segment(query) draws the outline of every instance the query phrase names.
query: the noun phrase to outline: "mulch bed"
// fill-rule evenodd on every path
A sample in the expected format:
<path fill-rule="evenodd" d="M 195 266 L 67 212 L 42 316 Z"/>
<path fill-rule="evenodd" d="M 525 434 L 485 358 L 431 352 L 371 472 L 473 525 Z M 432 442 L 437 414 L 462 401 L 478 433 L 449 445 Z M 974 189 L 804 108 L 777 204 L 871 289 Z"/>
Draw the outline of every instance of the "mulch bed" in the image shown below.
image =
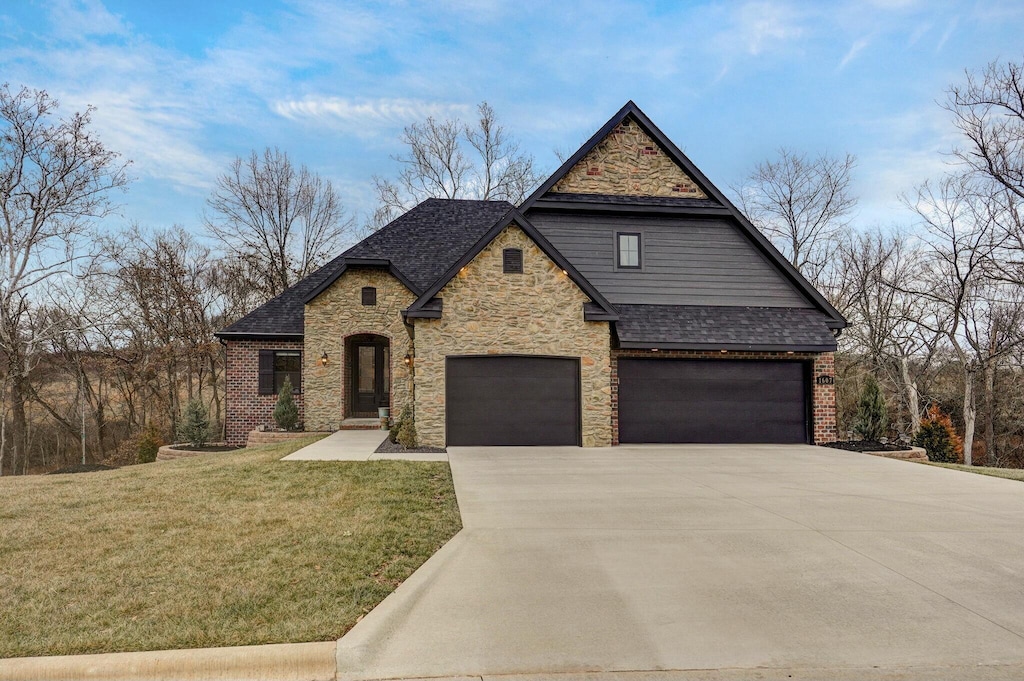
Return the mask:
<path fill-rule="evenodd" d="M 379 447 L 375 450 L 375 453 L 397 454 L 408 453 L 446 453 L 446 448 L 428 447 L 407 448 L 397 443 L 393 443 L 386 437 Z"/>
<path fill-rule="evenodd" d="M 103 464 L 93 463 L 76 464 L 65 466 L 56 470 L 49 472 L 49 474 L 61 474 L 84 473 L 116 469 L 118 467 Z"/>
<path fill-rule="evenodd" d="M 826 443 L 822 446 L 857 452 L 896 451 L 907 451 L 912 448 L 905 445 L 868 440 L 856 440 L 852 441 L 843 441 Z"/>
<path fill-rule="evenodd" d="M 225 452 L 239 449 L 241 447 L 224 445 L 205 445 L 201 447 L 194 448 L 189 446 L 184 445 L 182 446 L 171 446 L 171 449 L 177 451 L 200 452 Z"/>

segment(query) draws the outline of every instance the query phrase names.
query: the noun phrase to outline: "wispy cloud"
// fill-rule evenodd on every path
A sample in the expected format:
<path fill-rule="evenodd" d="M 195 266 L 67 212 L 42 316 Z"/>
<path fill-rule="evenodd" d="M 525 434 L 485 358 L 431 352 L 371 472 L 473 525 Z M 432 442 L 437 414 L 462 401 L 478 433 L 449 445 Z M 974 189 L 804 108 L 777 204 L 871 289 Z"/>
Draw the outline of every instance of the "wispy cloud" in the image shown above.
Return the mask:
<path fill-rule="evenodd" d="M 320 123 L 353 124 L 375 128 L 402 126 L 431 117 L 439 119 L 455 116 L 463 116 L 472 112 L 472 107 L 464 104 L 453 104 L 410 99 L 371 99 L 355 100 L 338 97 L 310 96 L 297 100 L 278 100 L 271 103 L 271 109 L 280 116 L 295 121 Z"/>
<path fill-rule="evenodd" d="M 741 6 L 735 15 L 733 42 L 744 46 L 751 55 L 759 55 L 774 48 L 783 46 L 803 36 L 805 32 L 796 13 L 788 4 L 767 1 L 749 2 Z"/>
<path fill-rule="evenodd" d="M 100 0 L 55 0 L 50 7 L 50 17 L 55 33 L 61 37 L 69 39 L 80 40 L 96 36 L 125 35 L 129 31 L 120 18 L 109 11 Z"/>
<path fill-rule="evenodd" d="M 959 17 L 955 16 L 948 22 L 947 26 L 935 48 L 936 53 L 937 52 L 941 51 L 956 29 L 959 22 Z"/>
<path fill-rule="evenodd" d="M 840 62 L 837 68 L 838 70 L 842 70 L 862 52 L 870 43 L 869 37 L 863 37 L 858 39 L 853 43 Z"/>

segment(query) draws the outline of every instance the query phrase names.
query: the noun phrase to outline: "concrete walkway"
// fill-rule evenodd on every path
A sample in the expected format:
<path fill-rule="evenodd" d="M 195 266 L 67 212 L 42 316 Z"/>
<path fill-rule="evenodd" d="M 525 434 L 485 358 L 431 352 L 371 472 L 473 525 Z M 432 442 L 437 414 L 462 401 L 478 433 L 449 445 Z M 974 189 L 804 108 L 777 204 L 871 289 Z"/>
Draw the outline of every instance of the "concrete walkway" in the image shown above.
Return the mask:
<path fill-rule="evenodd" d="M 536 448 L 452 448 L 449 453 L 465 529 L 337 643 L 339 679 L 512 675 L 528 678 L 612 678 L 663 679 L 808 678 L 992 679 L 1020 677 L 1024 668 L 1024 483 L 840 451 L 803 446 L 691 446 L 630 447 L 600 450 Z"/>
<path fill-rule="evenodd" d="M 444 453 L 427 453 L 375 454 L 375 450 L 383 441 L 387 435 L 387 431 L 377 430 L 340 430 L 283 458 L 282 461 L 360 461 L 383 460 L 436 461 L 448 461 L 448 455 Z"/>

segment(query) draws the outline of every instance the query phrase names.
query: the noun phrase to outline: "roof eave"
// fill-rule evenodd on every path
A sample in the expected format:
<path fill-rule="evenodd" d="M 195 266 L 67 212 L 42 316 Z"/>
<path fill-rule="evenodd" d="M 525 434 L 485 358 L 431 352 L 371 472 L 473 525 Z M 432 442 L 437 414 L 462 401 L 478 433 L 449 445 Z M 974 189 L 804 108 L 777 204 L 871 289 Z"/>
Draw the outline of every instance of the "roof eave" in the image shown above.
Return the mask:
<path fill-rule="evenodd" d="M 213 335 L 219 339 L 228 340 L 303 340 L 305 334 L 290 332 L 259 332 L 237 331 L 225 331 L 216 331 Z"/>
<path fill-rule="evenodd" d="M 755 352 L 800 352 L 815 353 L 834 352 L 838 347 L 834 344 L 822 345 L 810 344 L 754 344 L 732 343 L 704 343 L 645 341 L 620 341 L 618 346 L 622 349 L 669 350 L 685 350 L 723 352 L 734 352 L 738 351 Z"/>

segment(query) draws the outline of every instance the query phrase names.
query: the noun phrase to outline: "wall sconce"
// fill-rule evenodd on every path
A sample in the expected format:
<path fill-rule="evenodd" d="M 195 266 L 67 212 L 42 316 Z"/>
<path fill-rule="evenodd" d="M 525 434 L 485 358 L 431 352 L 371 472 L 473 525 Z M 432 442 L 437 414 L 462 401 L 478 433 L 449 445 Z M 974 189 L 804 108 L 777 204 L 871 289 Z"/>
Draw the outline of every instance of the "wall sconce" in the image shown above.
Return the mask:
<path fill-rule="evenodd" d="M 328 365 L 329 361 L 328 355 L 325 350 L 320 359 L 320 361 L 321 365 L 325 367 Z"/>
<path fill-rule="evenodd" d="M 407 353 L 404 357 L 404 361 L 405 365 L 411 368 L 413 364 L 413 356 L 409 353 Z"/>

